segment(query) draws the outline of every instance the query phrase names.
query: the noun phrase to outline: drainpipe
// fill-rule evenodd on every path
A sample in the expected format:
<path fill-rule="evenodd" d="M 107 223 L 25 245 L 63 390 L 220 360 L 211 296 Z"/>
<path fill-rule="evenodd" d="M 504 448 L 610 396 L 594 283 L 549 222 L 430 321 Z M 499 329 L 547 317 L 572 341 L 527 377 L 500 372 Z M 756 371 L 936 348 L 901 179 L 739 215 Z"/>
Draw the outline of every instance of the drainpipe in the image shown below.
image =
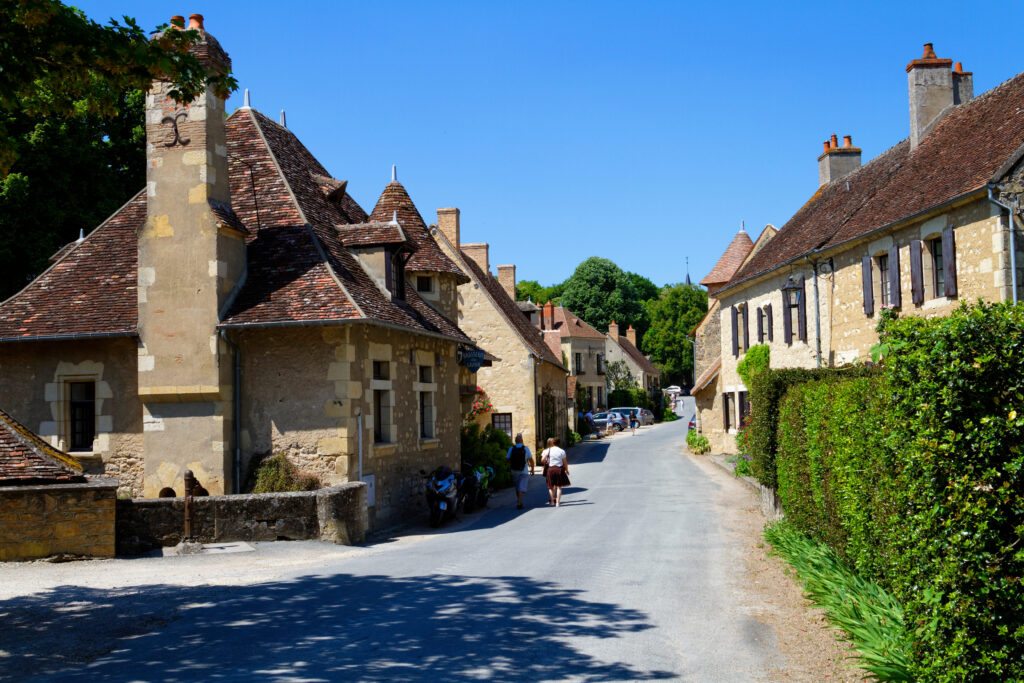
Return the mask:
<path fill-rule="evenodd" d="M 357 417 L 357 429 L 358 465 L 358 475 L 359 481 L 362 481 L 363 475 L 363 416 L 360 408 Z"/>
<path fill-rule="evenodd" d="M 817 367 L 821 369 L 822 361 L 820 318 L 819 296 L 818 281 L 818 262 L 809 260 L 809 256 L 804 256 L 807 263 L 811 265 L 814 274 L 813 281 L 814 296 L 815 324 L 816 352 L 816 359 Z"/>
<path fill-rule="evenodd" d="M 1008 225 L 1010 232 L 1010 252 L 1011 272 L 1012 294 L 1012 304 L 1018 303 L 1017 281 L 1016 250 L 1015 237 L 1016 229 L 1014 218 L 1016 212 L 1013 206 L 1005 204 L 994 198 L 991 184 L 988 188 L 988 197 L 989 201 L 1007 211 Z M 1017 204 L 1016 199 L 1014 204 Z"/>
<path fill-rule="evenodd" d="M 233 426 L 235 447 L 234 452 L 234 493 L 240 493 L 242 484 L 240 479 L 241 465 L 241 452 L 240 441 L 241 427 L 240 382 L 241 374 L 240 355 L 240 348 L 228 338 L 225 330 L 221 329 L 221 337 L 233 351 L 233 395 L 234 413 Z"/>
<path fill-rule="evenodd" d="M 540 435 L 540 398 L 537 393 L 537 368 L 539 364 L 539 357 L 531 351 L 529 357 L 533 364 L 533 391 L 535 406 L 535 443 L 539 443 Z"/>

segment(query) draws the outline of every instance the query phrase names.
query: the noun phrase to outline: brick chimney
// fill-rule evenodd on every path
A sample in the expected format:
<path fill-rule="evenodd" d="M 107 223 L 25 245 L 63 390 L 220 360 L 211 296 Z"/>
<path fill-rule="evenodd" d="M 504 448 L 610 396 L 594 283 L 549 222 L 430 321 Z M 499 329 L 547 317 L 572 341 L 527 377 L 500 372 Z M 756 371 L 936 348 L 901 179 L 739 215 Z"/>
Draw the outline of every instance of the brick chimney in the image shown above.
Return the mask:
<path fill-rule="evenodd" d="M 516 300 L 516 269 L 515 265 L 501 265 L 497 266 L 498 273 L 497 278 L 499 282 L 508 294 L 510 298 L 514 301 Z"/>
<path fill-rule="evenodd" d="M 548 330 L 554 330 L 555 326 L 554 315 L 554 308 L 553 304 L 550 300 L 544 304 L 542 313 L 543 319 L 543 329 Z"/>
<path fill-rule="evenodd" d="M 489 245 L 486 243 L 473 243 L 471 244 L 463 244 L 460 249 L 464 255 L 474 261 L 485 273 L 489 273 L 489 264 L 488 257 Z"/>
<path fill-rule="evenodd" d="M 626 336 L 630 343 L 637 347 L 636 332 L 634 328 L 631 324 L 626 332 Z"/>
<path fill-rule="evenodd" d="M 437 213 L 438 220 L 437 225 L 439 230 L 457 252 L 460 248 L 460 210 L 457 208 L 438 208 Z"/>
<path fill-rule="evenodd" d="M 856 147 L 852 146 L 852 137 L 848 135 L 844 136 L 842 147 L 838 145 L 837 135 L 833 134 L 830 139 L 824 143 L 824 150 L 822 155 L 818 157 L 819 171 L 819 186 L 824 186 L 850 174 L 861 167 L 861 149 Z"/>
<path fill-rule="evenodd" d="M 973 87 L 973 73 L 963 71 L 963 66 L 961 62 L 955 62 L 953 73 L 954 104 L 958 105 L 963 104 L 972 100 L 974 96 Z"/>
<path fill-rule="evenodd" d="M 617 342 L 620 336 L 619 332 L 619 328 L 618 324 L 614 321 L 612 321 L 608 328 L 608 334 Z"/>
<path fill-rule="evenodd" d="M 218 217 L 230 209 L 224 101 L 208 89 L 187 105 L 178 104 L 168 96 L 172 84 L 156 79 L 146 97 L 147 175 L 147 219 L 138 236 L 138 394 L 142 404 L 144 466 L 143 495 L 150 498 L 166 487 L 183 496 L 183 474 L 191 468 L 210 494 L 230 493 L 232 478 L 232 359 L 227 346 L 218 337 L 219 314 L 242 277 L 246 266 L 245 233 L 226 224 Z M 229 71 L 230 59 L 214 37 L 205 31 L 202 15 L 193 14 L 188 27 L 198 31 L 201 39 L 189 48 L 207 69 Z M 175 17 L 171 24 L 182 28 L 183 18 Z"/>
<path fill-rule="evenodd" d="M 953 63 L 952 59 L 941 59 L 936 56 L 932 43 L 925 43 L 922 58 L 911 61 L 907 66 L 911 131 L 910 142 L 913 152 L 931 129 L 941 120 L 954 104 Z M 972 95 L 973 86 L 971 81 Z"/>

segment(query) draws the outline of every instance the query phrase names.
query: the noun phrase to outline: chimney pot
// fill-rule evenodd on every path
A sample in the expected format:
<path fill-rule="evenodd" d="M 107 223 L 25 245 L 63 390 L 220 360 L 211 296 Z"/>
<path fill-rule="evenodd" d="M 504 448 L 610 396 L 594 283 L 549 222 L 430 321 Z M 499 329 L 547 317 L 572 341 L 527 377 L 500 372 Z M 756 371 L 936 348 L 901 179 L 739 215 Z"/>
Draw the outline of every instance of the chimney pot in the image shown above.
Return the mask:
<path fill-rule="evenodd" d="M 823 153 L 827 153 L 829 150 L 829 142 L 827 139 L 823 144 Z"/>
<path fill-rule="evenodd" d="M 832 134 L 830 138 L 830 149 L 834 149 L 838 147 L 838 139 L 836 134 Z"/>
<path fill-rule="evenodd" d="M 843 147 L 847 148 L 852 146 L 852 136 L 850 135 L 844 135 L 843 142 Z"/>
<path fill-rule="evenodd" d="M 843 136 L 843 147 L 839 147 L 837 134 L 832 134 L 829 141 L 825 142 L 823 154 L 818 157 L 819 171 L 819 185 L 824 186 L 834 182 L 839 179 L 846 176 L 860 168 L 861 164 L 861 151 L 852 146 L 852 135 Z"/>
<path fill-rule="evenodd" d="M 632 325 L 630 325 L 626 332 L 626 336 L 630 343 L 637 347 L 636 331 Z"/>
<path fill-rule="evenodd" d="M 180 15 L 172 15 L 170 22 L 172 27 L 178 29 L 184 28 L 185 24 L 184 16 Z"/>
<path fill-rule="evenodd" d="M 954 66 L 954 71 L 958 73 L 963 73 L 963 69 L 962 62 L 956 62 Z"/>
<path fill-rule="evenodd" d="M 194 13 L 189 16 L 189 29 L 199 29 L 204 30 L 204 19 L 203 15 Z"/>
<path fill-rule="evenodd" d="M 929 42 L 924 44 L 924 49 L 922 59 L 937 59 L 936 53 L 934 51 L 933 47 L 933 43 Z"/>

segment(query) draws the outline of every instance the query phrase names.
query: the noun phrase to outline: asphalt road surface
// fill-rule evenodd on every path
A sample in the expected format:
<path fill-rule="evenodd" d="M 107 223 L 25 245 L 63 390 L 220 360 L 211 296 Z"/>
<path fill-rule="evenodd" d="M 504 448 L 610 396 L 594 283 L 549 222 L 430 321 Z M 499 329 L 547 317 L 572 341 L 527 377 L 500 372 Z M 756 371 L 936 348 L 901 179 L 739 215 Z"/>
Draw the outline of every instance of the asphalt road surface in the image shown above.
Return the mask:
<path fill-rule="evenodd" d="M 560 509 L 543 506 L 547 494 L 539 475 L 530 481 L 526 510 L 516 510 L 510 490 L 498 495 L 487 510 L 464 516 L 434 532 L 421 524 L 353 549 L 312 542 L 256 544 L 254 552 L 65 563 L 10 564 L 0 567 L 0 679 L 102 680 L 465 681 L 609 681 L 650 680 L 739 681 L 763 679 L 781 664 L 771 629 L 753 617 L 740 589 L 743 565 L 711 503 L 716 486 L 681 453 L 687 419 L 573 447 L 570 452 L 571 480 Z"/>

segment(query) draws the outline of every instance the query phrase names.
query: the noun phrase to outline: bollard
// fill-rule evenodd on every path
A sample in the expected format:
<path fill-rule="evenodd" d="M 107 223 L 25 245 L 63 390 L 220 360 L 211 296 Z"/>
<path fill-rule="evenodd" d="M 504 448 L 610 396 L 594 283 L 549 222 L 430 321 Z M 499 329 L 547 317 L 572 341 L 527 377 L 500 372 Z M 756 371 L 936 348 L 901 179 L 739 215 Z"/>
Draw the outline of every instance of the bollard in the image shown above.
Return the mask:
<path fill-rule="evenodd" d="M 192 534 L 193 516 L 193 492 L 196 482 L 194 475 L 191 470 L 186 470 L 184 477 L 185 501 L 184 524 L 184 541 L 188 542 L 193 540 Z"/>

